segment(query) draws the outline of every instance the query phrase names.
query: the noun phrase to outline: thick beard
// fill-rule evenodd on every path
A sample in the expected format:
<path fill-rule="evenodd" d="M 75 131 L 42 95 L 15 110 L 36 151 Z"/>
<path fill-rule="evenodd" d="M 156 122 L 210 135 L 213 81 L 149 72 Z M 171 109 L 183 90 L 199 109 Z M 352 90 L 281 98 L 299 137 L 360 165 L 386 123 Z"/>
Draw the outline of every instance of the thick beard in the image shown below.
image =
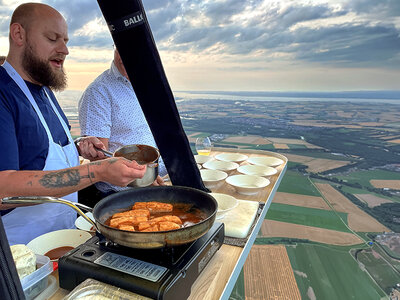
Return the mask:
<path fill-rule="evenodd" d="M 25 49 L 22 56 L 22 65 L 25 70 L 32 79 L 41 84 L 50 88 L 55 91 L 61 91 L 65 89 L 67 85 L 67 78 L 65 73 L 63 69 L 56 71 L 52 69 L 46 61 L 42 60 L 35 54 L 32 48 L 29 44 Z"/>

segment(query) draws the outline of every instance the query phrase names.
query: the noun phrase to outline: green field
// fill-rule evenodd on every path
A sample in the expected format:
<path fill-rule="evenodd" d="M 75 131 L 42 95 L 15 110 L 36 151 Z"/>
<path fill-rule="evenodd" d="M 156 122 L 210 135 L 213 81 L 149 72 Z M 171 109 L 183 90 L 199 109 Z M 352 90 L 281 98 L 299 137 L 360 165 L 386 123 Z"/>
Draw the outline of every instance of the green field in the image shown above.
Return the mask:
<path fill-rule="evenodd" d="M 322 246 L 303 244 L 299 244 L 296 246 L 286 246 L 298 286 L 303 299 L 310 299 L 306 293 L 312 290 L 315 295 L 314 299 L 333 300 L 344 299 L 367 300 L 376 300 L 385 297 L 385 293 L 372 281 L 368 274 L 360 269 L 357 263 L 347 251 L 348 250 L 341 251 Z"/>
<path fill-rule="evenodd" d="M 400 282 L 400 277 L 399 273 L 392 268 L 382 257 L 378 257 L 374 254 L 375 250 L 373 248 L 371 249 L 364 250 L 358 254 L 357 259 L 362 263 L 377 283 L 385 292 L 389 294 L 391 292 L 391 288 L 395 286 L 396 284 Z"/>
<path fill-rule="evenodd" d="M 272 203 L 267 213 L 266 218 L 267 219 L 285 222 L 316 227 L 330 229 L 345 232 L 350 232 L 340 219 L 344 220 L 347 225 L 347 213 L 337 213 L 337 216 L 333 211 L 311 208 L 297 206 L 278 203 Z M 338 214 L 340 217 L 339 219 Z"/>
<path fill-rule="evenodd" d="M 383 170 L 371 170 L 369 171 L 364 171 L 352 172 L 351 174 L 344 176 L 334 176 L 337 178 L 345 181 L 352 184 L 358 183 L 365 187 L 373 187 L 370 183 L 369 181 L 373 179 L 380 180 L 400 180 L 400 173 L 398 172 L 394 172 Z"/>
<path fill-rule="evenodd" d="M 342 189 L 343 191 L 354 195 L 355 194 L 367 194 L 374 195 L 374 196 L 390 200 L 391 201 L 398 202 L 400 201 L 400 197 L 392 196 L 388 196 L 372 192 L 369 191 L 365 189 L 360 189 L 351 187 L 344 185 L 342 185 Z"/>
<path fill-rule="evenodd" d="M 284 192 L 296 194 L 315 196 L 321 196 L 317 189 L 312 185 L 308 178 L 300 173 L 295 171 L 287 170 L 282 180 L 278 189 L 279 192 Z"/>
<path fill-rule="evenodd" d="M 307 149 L 306 145 L 296 144 L 287 144 L 290 149 Z"/>

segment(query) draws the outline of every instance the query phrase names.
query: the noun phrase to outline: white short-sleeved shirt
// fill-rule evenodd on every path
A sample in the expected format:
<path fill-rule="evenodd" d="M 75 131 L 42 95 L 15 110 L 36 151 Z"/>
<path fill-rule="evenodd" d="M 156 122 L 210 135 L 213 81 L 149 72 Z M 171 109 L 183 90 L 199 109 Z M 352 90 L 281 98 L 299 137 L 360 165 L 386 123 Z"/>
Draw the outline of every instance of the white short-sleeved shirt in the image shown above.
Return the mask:
<path fill-rule="evenodd" d="M 156 144 L 151 131 L 129 80 L 122 76 L 112 61 L 111 67 L 96 78 L 87 88 L 84 92 L 79 102 L 79 117 L 81 132 L 82 135 L 89 135 L 109 139 L 109 149 L 112 153 L 121 146 L 132 144 L 146 144 L 158 148 Z M 114 190 L 118 191 L 124 189 L 110 184 L 101 182 L 96 184 L 96 187 L 103 192 Z M 159 173 L 162 177 L 168 173 L 160 156 L 159 165 Z"/>

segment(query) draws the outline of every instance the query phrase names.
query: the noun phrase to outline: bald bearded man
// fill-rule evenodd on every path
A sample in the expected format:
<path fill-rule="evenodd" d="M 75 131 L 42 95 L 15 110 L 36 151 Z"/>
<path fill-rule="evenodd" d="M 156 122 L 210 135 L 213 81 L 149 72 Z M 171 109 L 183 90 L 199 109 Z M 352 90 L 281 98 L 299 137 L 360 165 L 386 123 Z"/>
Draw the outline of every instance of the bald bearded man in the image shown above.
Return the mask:
<path fill-rule="evenodd" d="M 69 124 L 52 91 L 62 91 L 66 86 L 66 78 L 63 66 L 65 59 L 69 52 L 67 47 L 68 35 L 66 22 L 59 12 L 47 5 L 38 3 L 27 3 L 18 6 L 11 17 L 9 37 L 9 52 L 6 60 L 0 68 L 0 142 L 3 148 L 0 158 L 0 198 L 12 196 L 52 196 L 77 201 L 77 191 L 99 181 L 103 181 L 120 186 L 125 186 L 137 178 L 142 178 L 147 168 L 122 158 L 103 159 L 84 165 L 79 165 L 79 154 L 90 160 L 104 158 L 102 153 L 95 150 L 94 146 L 104 148 L 102 142 L 94 137 L 84 137 L 77 147 L 71 137 Z M 10 244 L 27 243 L 32 239 L 47 232 L 73 227 L 76 216 L 75 211 L 65 205 L 57 204 L 43 204 L 31 206 L 23 206 L 0 203 L 2 218 Z"/>

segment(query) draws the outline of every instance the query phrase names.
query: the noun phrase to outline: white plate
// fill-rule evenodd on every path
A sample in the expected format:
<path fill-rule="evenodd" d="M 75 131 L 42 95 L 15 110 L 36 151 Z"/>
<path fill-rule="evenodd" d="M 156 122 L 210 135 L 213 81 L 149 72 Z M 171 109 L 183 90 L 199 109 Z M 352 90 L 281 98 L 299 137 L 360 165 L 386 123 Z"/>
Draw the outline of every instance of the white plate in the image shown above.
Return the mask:
<path fill-rule="evenodd" d="M 30 241 L 27 245 L 33 252 L 37 254 L 44 255 L 49 251 L 58 248 L 67 246 L 75 248 L 85 242 L 93 236 L 90 233 L 82 230 L 76 229 L 65 229 L 63 230 L 53 231 L 42 235 Z"/>
<path fill-rule="evenodd" d="M 248 156 L 238 153 L 222 153 L 215 156 L 216 159 L 222 161 L 238 162 L 242 162 L 249 158 L 248 157 Z"/>
<path fill-rule="evenodd" d="M 194 155 L 194 156 L 196 163 L 201 164 L 203 164 L 214 159 L 212 156 L 196 155 Z"/>
<path fill-rule="evenodd" d="M 76 219 L 75 224 L 76 228 L 79 229 L 92 232 L 95 232 L 95 229 L 93 228 L 93 224 L 90 223 L 81 216 L 80 216 Z M 92 213 L 90 212 L 84 214 L 90 218 L 90 219 L 94 221 L 94 218 Z"/>
<path fill-rule="evenodd" d="M 278 166 L 284 163 L 285 162 L 281 159 L 274 157 L 270 156 L 272 157 L 250 157 L 247 161 L 252 164 L 257 165 L 269 166 L 274 167 Z"/>
<path fill-rule="evenodd" d="M 252 195 L 256 194 L 271 183 L 270 182 L 269 180 L 263 177 L 251 175 L 235 175 L 228 177 L 226 180 L 227 183 L 234 187 L 237 192 L 244 195 Z"/>
<path fill-rule="evenodd" d="M 240 166 L 237 170 L 239 172 L 246 175 L 253 175 L 265 177 L 267 178 L 277 173 L 277 171 L 275 168 L 267 166 L 257 165 L 242 165 L 244 166 Z"/>
<path fill-rule="evenodd" d="M 211 193 L 210 195 L 214 197 L 218 204 L 218 208 L 217 212 L 216 219 L 220 219 L 223 218 L 226 213 L 231 210 L 235 208 L 238 204 L 238 200 L 234 197 L 226 194 L 220 193 Z"/>
<path fill-rule="evenodd" d="M 200 171 L 201 177 L 205 186 L 208 188 L 213 188 L 215 187 L 225 179 L 227 178 L 228 174 L 224 172 L 219 170 L 205 169 L 201 169 Z"/>
<path fill-rule="evenodd" d="M 237 163 L 233 162 L 220 161 L 216 160 L 211 160 L 213 161 L 209 161 L 203 164 L 203 167 L 207 169 L 218 170 L 224 171 L 227 172 L 232 171 L 238 168 L 239 166 Z"/>

